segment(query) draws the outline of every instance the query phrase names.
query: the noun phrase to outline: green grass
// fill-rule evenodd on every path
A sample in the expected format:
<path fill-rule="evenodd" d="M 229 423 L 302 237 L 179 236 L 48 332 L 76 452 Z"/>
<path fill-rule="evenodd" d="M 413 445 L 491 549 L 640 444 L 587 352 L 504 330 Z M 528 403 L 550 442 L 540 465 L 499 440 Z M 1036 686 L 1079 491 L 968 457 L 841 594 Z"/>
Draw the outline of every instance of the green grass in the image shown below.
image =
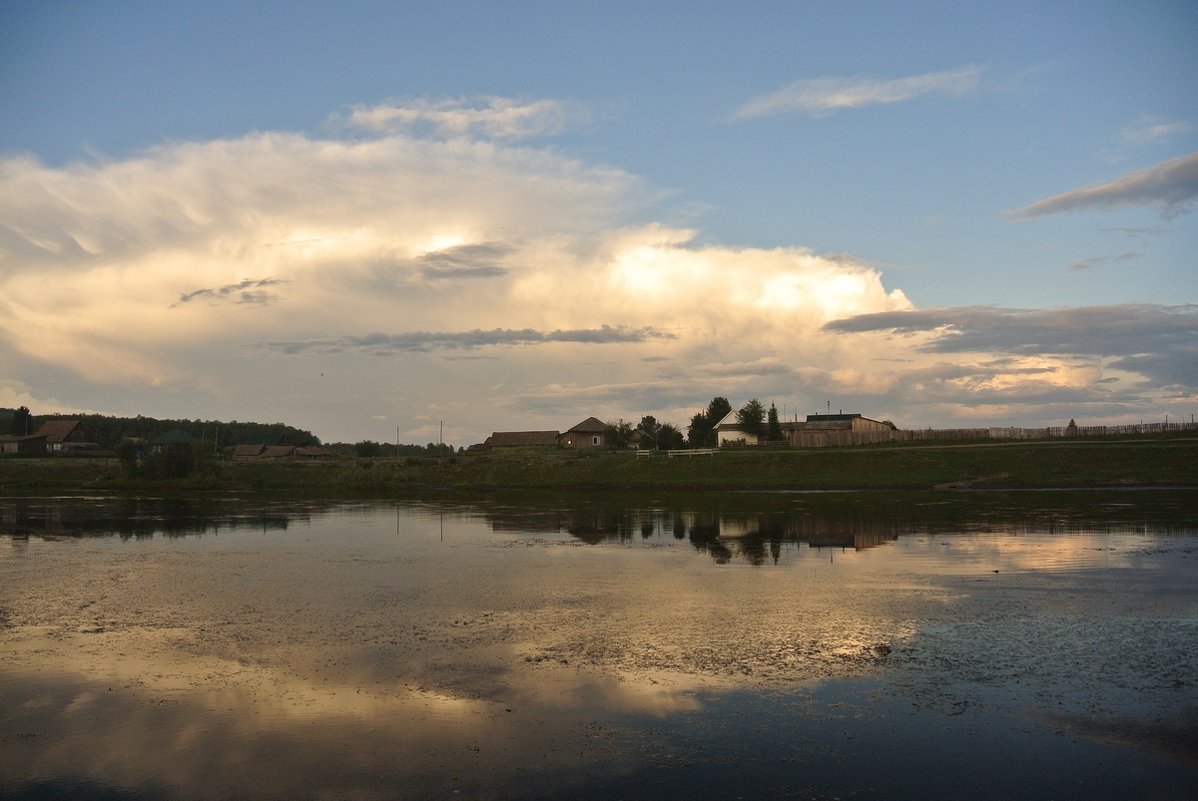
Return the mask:
<path fill-rule="evenodd" d="M 329 463 L 253 463 L 211 462 L 185 480 L 153 481 L 127 478 L 116 462 L 62 458 L 0 460 L 0 492 L 15 493 L 50 491 L 210 491 L 219 490 L 296 491 L 313 496 L 386 497 L 439 490 L 644 491 L 828 489 L 926 489 L 959 482 L 986 487 L 1079 487 L 1113 485 L 1198 485 L 1198 439 L 1160 439 L 1144 440 L 1059 440 L 1036 442 L 925 445 L 796 450 L 784 449 L 738 449 L 722 451 L 712 456 L 636 458 L 633 453 L 539 453 L 465 454 L 452 457 L 402 460 L 348 460 Z"/>

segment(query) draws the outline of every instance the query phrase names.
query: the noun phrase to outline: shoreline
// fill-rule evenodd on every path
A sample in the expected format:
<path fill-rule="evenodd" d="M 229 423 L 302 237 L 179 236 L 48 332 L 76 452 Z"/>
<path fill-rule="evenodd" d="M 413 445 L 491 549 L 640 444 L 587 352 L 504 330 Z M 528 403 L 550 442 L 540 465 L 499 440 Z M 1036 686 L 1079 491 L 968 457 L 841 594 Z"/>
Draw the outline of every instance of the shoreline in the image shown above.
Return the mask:
<path fill-rule="evenodd" d="M 632 451 L 460 453 L 442 457 L 385 459 L 352 459 L 316 462 L 239 462 L 203 458 L 193 474 L 183 479 L 149 479 L 129 475 L 115 460 L 62 457 L 0 459 L 0 495 L 15 495 L 51 491 L 95 491 L 121 493 L 299 492 L 314 497 L 395 497 L 437 493 L 533 491 L 597 493 L 787 491 L 791 492 L 887 490 L 956 492 L 1031 489 L 1083 489 L 1104 490 L 1156 488 L 1198 489 L 1198 439 L 1142 439 L 1114 441 L 1057 440 L 1007 443 L 942 443 L 902 447 L 870 446 L 818 449 L 727 449 L 708 456 L 687 459 L 639 458 Z"/>

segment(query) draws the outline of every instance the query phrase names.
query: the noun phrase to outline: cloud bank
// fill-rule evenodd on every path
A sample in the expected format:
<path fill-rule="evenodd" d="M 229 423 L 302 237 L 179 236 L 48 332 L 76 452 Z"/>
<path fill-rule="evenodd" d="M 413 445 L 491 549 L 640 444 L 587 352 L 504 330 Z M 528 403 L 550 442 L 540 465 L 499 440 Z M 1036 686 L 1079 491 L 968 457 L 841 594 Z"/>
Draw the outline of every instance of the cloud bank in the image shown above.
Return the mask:
<path fill-rule="evenodd" d="M 833 333 L 856 333 L 877 332 L 907 336 L 921 335 L 915 347 L 921 352 L 941 354 L 981 353 L 1034 357 L 1085 358 L 1103 360 L 1109 368 L 1135 372 L 1155 383 L 1157 389 L 1176 388 L 1192 394 L 1198 387 L 1198 305 L 1169 306 L 1130 304 L 1114 306 L 1037 310 L 980 307 L 873 313 L 831 322 L 823 328 Z"/>
<path fill-rule="evenodd" d="M 880 79 L 834 76 L 799 80 L 780 90 L 750 100 L 735 113 L 734 119 L 746 119 L 795 112 L 803 113 L 816 117 L 827 116 L 841 110 L 862 108 L 868 106 L 907 102 L 926 95 L 960 96 L 976 91 L 980 82 L 981 70 L 972 64 L 955 69 L 894 79 Z"/>

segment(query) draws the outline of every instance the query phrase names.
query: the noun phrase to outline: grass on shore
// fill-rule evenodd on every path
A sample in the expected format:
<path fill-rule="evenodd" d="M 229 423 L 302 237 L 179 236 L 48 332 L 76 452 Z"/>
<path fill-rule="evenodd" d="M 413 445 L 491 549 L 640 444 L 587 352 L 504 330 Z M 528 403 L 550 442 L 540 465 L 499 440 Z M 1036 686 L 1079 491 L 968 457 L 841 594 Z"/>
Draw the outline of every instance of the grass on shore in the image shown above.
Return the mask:
<path fill-rule="evenodd" d="M 348 460 L 320 463 L 208 462 L 186 479 L 152 481 L 128 476 L 114 461 L 64 458 L 0 459 L 0 493 L 52 491 L 183 491 L 246 490 L 300 492 L 313 497 L 387 497 L 439 490 L 581 490 L 585 491 L 923 489 L 952 484 L 979 487 L 1083 487 L 1113 485 L 1198 485 L 1198 439 L 1161 438 L 1133 440 L 1068 440 L 814 449 L 729 449 L 713 455 L 639 458 L 628 452 L 460 454 L 452 457 L 390 460 Z"/>

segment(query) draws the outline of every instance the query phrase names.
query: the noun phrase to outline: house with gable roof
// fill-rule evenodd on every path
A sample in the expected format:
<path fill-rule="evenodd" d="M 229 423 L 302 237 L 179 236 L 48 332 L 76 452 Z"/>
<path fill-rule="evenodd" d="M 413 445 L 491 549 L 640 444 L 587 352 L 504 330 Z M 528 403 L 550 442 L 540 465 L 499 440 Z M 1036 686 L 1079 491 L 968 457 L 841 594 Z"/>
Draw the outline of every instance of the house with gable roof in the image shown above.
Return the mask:
<path fill-rule="evenodd" d="M 858 413 L 809 414 L 803 422 L 781 422 L 780 426 L 787 443 L 794 447 L 810 448 L 815 447 L 849 446 L 892 441 L 895 428 L 890 422 L 873 420 Z M 749 436 L 740 425 L 733 409 L 716 426 L 718 446 L 761 444 L 763 438 Z"/>
<path fill-rule="evenodd" d="M 548 447 L 558 447 L 560 434 L 556 431 L 517 431 L 513 432 L 494 432 L 484 441 L 483 446 L 488 449 L 505 448 Z"/>
<path fill-rule="evenodd" d="M 46 435 L 30 434 L 32 435 L 0 435 L 0 454 L 10 454 L 32 456 L 44 456 L 47 452 Z"/>
<path fill-rule="evenodd" d="M 52 454 L 58 454 L 76 451 L 94 450 L 99 448 L 98 444 L 91 439 L 79 420 L 46 420 L 33 436 L 45 436 L 47 451 Z"/>
<path fill-rule="evenodd" d="M 605 443 L 605 436 L 608 427 L 605 423 L 592 416 L 574 426 L 559 436 L 559 443 L 563 448 L 578 450 L 603 447 Z"/>

